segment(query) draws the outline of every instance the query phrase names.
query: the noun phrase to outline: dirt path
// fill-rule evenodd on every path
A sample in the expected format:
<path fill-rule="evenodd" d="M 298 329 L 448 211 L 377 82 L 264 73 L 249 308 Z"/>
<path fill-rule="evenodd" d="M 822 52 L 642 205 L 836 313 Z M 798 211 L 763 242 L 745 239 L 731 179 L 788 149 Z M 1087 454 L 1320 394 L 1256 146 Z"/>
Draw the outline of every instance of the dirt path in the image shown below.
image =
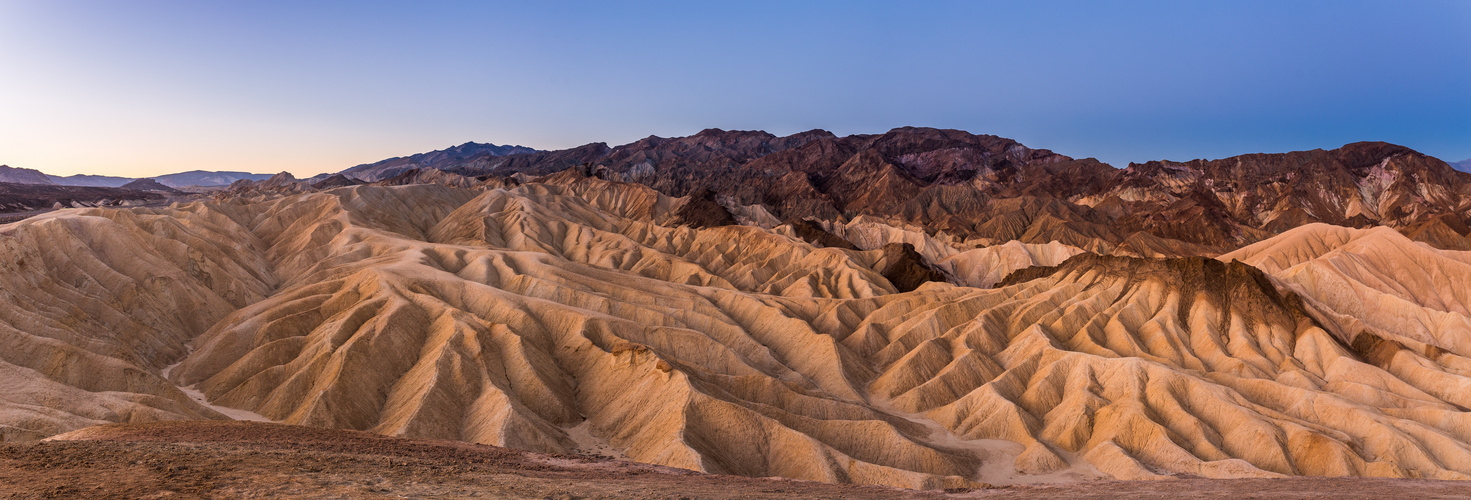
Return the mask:
<path fill-rule="evenodd" d="M 205 395 L 197 388 L 197 384 L 189 386 L 180 386 L 176 384 L 177 388 L 196 402 L 204 406 L 238 421 L 275 422 L 270 419 L 256 413 L 245 410 L 220 406 L 211 403 Z M 182 358 L 180 361 L 166 367 L 160 372 L 161 377 L 167 380 L 172 370 L 183 363 Z M 192 354 L 193 350 L 192 345 L 188 352 Z"/>

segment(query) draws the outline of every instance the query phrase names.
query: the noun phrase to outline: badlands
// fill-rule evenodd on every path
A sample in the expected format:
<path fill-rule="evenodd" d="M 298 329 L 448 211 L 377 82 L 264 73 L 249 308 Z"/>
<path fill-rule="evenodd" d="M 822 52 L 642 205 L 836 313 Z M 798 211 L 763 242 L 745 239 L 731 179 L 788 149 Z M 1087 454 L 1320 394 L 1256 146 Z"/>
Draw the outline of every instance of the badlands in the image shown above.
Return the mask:
<path fill-rule="evenodd" d="M 990 227 L 907 207 L 854 212 L 861 199 L 844 199 L 838 216 L 816 217 L 830 205 L 781 208 L 706 189 L 678 193 L 616 175 L 571 169 L 538 176 L 472 177 L 436 170 L 404 170 L 370 185 L 348 176 L 315 186 L 285 176 L 163 206 L 62 209 L 0 226 L 0 436 L 1 490 L 21 484 L 25 467 L 83 470 L 122 456 L 151 460 L 177 451 L 211 463 L 337 430 L 358 431 L 320 440 L 405 438 L 396 445 L 446 447 L 546 464 L 595 463 L 600 473 L 687 477 L 680 470 L 750 478 L 785 478 L 812 495 L 927 495 L 1082 494 L 1039 484 L 1098 483 L 1151 479 L 1272 491 L 1274 482 L 1211 482 L 1301 476 L 1416 479 L 1419 483 L 1349 482 L 1306 489 L 1359 493 L 1425 487 L 1424 496 L 1471 491 L 1439 480 L 1471 480 L 1471 254 L 1458 227 L 1466 174 L 1451 174 L 1454 186 L 1429 190 L 1438 209 L 1410 208 L 1403 181 L 1373 185 L 1349 211 L 1377 223 L 1261 222 L 1245 204 L 1211 213 L 1225 194 L 1195 190 L 1176 197 L 1146 186 L 1049 201 L 994 188 L 981 211 L 996 216 Z M 1167 218 L 1181 212 L 1218 222 L 1205 237 L 1182 241 Z M 313 448 L 294 461 L 376 460 L 374 452 Z M 1150 164 L 1190 183 L 1226 167 Z M 212 429 L 166 421 L 267 421 Z M 454 461 L 419 457 L 420 477 Z M 244 441 L 210 441 L 232 433 L 278 436 Z M 1274 201 L 1282 217 L 1307 217 L 1304 210 Z M 568 495 L 639 496 L 634 490 L 579 492 Z M 890 488 L 838 490 L 802 481 Z M 1398 168 L 1385 158 L 1374 175 Z"/>

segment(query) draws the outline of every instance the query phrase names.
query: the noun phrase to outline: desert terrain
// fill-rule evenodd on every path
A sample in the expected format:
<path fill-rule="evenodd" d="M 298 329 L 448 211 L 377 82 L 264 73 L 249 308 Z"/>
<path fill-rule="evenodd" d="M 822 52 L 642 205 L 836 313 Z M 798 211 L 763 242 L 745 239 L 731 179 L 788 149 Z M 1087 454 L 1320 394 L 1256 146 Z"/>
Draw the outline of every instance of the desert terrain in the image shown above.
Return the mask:
<path fill-rule="evenodd" d="M 1338 498 L 1400 493 L 1427 498 L 1471 493 L 1471 364 L 1471 176 L 1404 147 L 1363 142 L 1339 149 L 1183 163 L 1152 162 L 1121 169 L 958 131 L 898 129 L 878 137 L 707 131 L 695 136 L 561 151 L 473 148 L 392 160 L 306 181 L 284 174 L 154 206 L 81 206 L 34 214 L 0 226 L 0 480 L 18 496 L 221 496 L 780 497 L 900 497 L 1156 496 Z"/>

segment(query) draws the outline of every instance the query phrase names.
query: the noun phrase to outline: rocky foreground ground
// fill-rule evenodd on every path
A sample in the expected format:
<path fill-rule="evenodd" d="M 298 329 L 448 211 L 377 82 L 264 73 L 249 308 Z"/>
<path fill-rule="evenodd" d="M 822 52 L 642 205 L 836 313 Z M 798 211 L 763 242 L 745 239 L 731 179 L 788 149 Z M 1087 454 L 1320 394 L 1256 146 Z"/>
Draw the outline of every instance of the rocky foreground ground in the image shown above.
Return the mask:
<path fill-rule="evenodd" d="M 386 437 L 369 433 L 250 422 L 170 422 L 96 426 L 37 443 L 0 445 L 0 498 L 694 498 L 1233 498 L 1463 498 L 1471 494 L 1471 483 L 1452 481 L 1321 478 L 1220 480 L 1184 478 L 1155 481 L 1098 481 L 1066 484 L 927 491 L 708 474 L 590 456 L 542 454 L 460 442 Z"/>

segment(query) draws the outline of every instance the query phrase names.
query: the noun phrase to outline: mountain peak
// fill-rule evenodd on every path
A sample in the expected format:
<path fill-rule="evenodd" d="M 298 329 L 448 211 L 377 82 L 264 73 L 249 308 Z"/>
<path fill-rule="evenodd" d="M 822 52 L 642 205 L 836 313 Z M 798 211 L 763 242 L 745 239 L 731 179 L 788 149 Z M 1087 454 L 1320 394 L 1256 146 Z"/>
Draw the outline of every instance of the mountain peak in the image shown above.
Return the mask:
<path fill-rule="evenodd" d="M 611 148 L 601 143 L 565 150 L 501 156 L 464 156 L 434 151 L 409 158 L 443 157 L 445 167 L 421 167 L 407 159 L 384 160 L 385 173 L 438 169 L 465 176 L 541 176 L 571 169 L 583 176 L 645 185 L 668 196 L 684 197 L 704 187 L 740 206 L 759 205 L 777 220 L 870 216 L 897 219 L 962 238 L 1028 239 L 1027 243 L 1104 241 L 1102 253 L 1115 246 L 1144 255 L 1168 255 L 1204 251 L 1191 245 L 1227 250 L 1301 224 L 1323 222 L 1359 227 L 1367 225 L 1416 226 L 1442 214 L 1464 212 L 1456 205 L 1471 194 L 1471 176 L 1453 171 L 1444 163 L 1403 146 L 1380 141 L 1353 142 L 1334 149 L 1240 155 L 1218 160 L 1152 161 L 1117 169 L 1093 159 L 1080 160 L 1045 149 L 1036 149 L 1009 138 L 954 129 L 906 126 L 878 134 L 836 136 L 821 128 L 780 137 L 764 131 L 708 128 L 682 138 L 652 136 Z M 1015 198 L 1051 199 L 1044 210 L 1009 214 L 1004 207 Z"/>
<path fill-rule="evenodd" d="M 0 165 L 0 182 L 6 182 L 22 184 L 54 185 L 55 183 L 50 178 L 40 171 L 24 168 L 11 167 L 7 165 Z"/>
<path fill-rule="evenodd" d="M 416 154 L 405 157 L 395 157 L 372 163 L 358 165 L 340 172 L 351 177 L 371 182 L 387 179 L 413 169 L 431 169 L 446 170 L 484 158 L 539 153 L 543 151 L 519 145 L 500 145 L 470 141 L 459 145 L 439 150 Z"/>
<path fill-rule="evenodd" d="M 133 180 L 119 187 L 126 189 L 130 189 L 140 191 L 148 191 L 174 194 L 181 193 L 181 191 L 160 183 L 154 179 L 148 178 Z"/>

